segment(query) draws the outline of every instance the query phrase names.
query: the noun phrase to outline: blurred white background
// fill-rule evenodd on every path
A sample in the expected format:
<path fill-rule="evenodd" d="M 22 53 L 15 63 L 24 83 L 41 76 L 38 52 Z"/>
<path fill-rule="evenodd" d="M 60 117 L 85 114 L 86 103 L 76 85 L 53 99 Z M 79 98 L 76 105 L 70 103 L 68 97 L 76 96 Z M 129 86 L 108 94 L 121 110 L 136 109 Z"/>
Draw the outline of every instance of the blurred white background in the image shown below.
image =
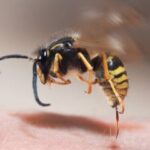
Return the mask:
<path fill-rule="evenodd" d="M 0 55 L 12 54 L 14 53 L 31 55 L 39 46 L 46 46 L 50 41 L 50 37 L 54 34 L 71 28 L 76 24 L 80 23 L 79 16 L 84 12 L 91 9 L 101 9 L 107 4 L 102 0 L 96 0 L 92 1 L 82 0 L 84 1 L 76 0 L 43 0 L 45 1 L 37 0 L 12 0 L 14 1 L 6 0 L 0 0 Z M 25 110 L 29 111 L 38 110 L 61 113 L 89 116 L 101 118 L 109 118 L 114 119 L 115 113 L 113 109 L 108 105 L 104 93 L 98 85 L 93 88 L 93 93 L 89 95 L 85 94 L 86 85 L 72 77 L 72 84 L 65 86 L 52 85 L 51 87 L 41 85 L 38 81 L 39 89 L 39 97 L 45 102 L 50 102 L 53 106 L 45 108 L 38 106 L 34 99 L 32 89 L 32 63 L 25 60 L 12 60 L 14 59 L 0 62 L 0 110 L 11 110 L 20 111 Z M 150 69 L 149 64 L 150 53 L 149 48 L 150 46 L 149 41 L 150 29 L 147 24 L 145 27 L 135 31 L 133 27 L 131 33 L 135 40 L 140 46 L 140 49 L 145 58 L 142 61 L 129 64 L 125 64 L 129 76 L 130 86 L 129 93 L 125 100 L 126 104 L 126 111 L 123 117 L 124 119 L 128 118 L 137 119 L 149 118 L 150 114 Z M 134 7 L 144 16 L 148 24 L 150 19 L 149 6 L 149 2 L 145 0 L 142 1 L 138 0 L 128 0 L 127 3 L 129 6 Z"/>

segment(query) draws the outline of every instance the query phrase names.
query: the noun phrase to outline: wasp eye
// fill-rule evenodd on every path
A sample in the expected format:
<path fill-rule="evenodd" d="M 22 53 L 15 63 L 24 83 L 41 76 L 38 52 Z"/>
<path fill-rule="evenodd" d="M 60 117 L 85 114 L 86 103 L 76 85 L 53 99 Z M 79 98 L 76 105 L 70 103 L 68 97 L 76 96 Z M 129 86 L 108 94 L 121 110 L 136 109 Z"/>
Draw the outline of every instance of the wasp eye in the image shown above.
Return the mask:
<path fill-rule="evenodd" d="M 41 49 L 39 52 L 38 58 L 39 60 L 43 60 L 43 59 L 47 58 L 47 50 L 45 49 Z"/>

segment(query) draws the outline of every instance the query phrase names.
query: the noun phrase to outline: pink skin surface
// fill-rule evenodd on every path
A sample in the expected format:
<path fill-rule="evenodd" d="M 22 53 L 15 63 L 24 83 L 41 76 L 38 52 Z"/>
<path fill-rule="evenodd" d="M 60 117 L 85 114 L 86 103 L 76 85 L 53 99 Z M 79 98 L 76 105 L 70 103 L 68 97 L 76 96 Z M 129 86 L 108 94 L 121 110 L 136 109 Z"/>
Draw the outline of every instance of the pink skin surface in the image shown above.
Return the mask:
<path fill-rule="evenodd" d="M 115 136 L 115 129 L 114 124 L 108 124 L 103 122 L 99 120 L 96 120 L 89 118 L 77 116 L 70 116 L 58 114 L 41 112 L 39 113 L 0 113 L 0 150 L 61 150 L 120 150 L 147 150 L 150 146 L 150 123 L 146 122 L 147 123 L 141 123 L 137 122 L 131 123 L 121 123 L 120 128 L 120 133 L 116 141 Z"/>

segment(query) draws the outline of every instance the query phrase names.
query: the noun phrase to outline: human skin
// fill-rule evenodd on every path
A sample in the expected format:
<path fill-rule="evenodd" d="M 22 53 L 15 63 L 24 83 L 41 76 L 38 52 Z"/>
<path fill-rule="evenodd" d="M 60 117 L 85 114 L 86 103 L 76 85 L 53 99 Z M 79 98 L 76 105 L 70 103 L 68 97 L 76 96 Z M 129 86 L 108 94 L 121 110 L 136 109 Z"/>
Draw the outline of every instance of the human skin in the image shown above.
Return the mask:
<path fill-rule="evenodd" d="M 115 129 L 114 124 L 109 124 L 95 119 L 78 116 L 70 116 L 58 114 L 41 112 L 35 113 L 11 113 L 1 112 L 0 117 L 0 150 L 61 150 L 85 150 L 83 149 L 90 150 L 109 150 L 107 149 L 114 150 L 127 150 L 132 149 L 144 150 L 150 147 L 150 122 L 142 123 L 136 122 L 124 123 L 126 122 L 120 124 L 120 133 L 117 139 L 115 137 Z"/>

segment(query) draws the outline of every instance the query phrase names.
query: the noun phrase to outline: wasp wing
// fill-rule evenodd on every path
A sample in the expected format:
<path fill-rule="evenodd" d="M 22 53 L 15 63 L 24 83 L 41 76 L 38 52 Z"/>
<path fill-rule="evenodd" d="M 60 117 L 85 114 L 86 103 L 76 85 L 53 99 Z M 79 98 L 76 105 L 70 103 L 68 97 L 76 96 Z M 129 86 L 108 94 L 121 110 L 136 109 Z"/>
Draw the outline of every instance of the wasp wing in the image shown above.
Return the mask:
<path fill-rule="evenodd" d="M 144 19 L 140 13 L 134 8 L 118 3 L 113 4 L 103 8 L 104 9 L 96 10 L 96 9 L 85 11 L 81 16 L 79 20 L 78 25 L 75 26 L 73 30 L 74 31 L 72 35 L 73 35 L 76 40 L 75 45 L 75 46 L 79 47 L 78 46 L 86 48 L 93 57 L 96 53 L 98 53 L 102 50 L 107 51 L 119 56 L 120 57 L 125 60 L 129 61 L 134 60 L 141 57 L 141 52 L 139 47 L 140 47 L 133 37 L 131 36 L 130 31 L 134 29 L 134 31 L 139 30 L 144 24 Z"/>

